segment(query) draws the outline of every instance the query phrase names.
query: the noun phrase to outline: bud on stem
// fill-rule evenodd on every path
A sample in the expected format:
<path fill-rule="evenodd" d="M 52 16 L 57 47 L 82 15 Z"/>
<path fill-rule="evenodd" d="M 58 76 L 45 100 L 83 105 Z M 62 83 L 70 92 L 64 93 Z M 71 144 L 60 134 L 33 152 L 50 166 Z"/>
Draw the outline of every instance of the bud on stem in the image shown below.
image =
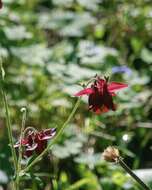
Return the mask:
<path fill-rule="evenodd" d="M 141 187 L 145 190 L 151 190 L 136 174 L 130 169 L 120 156 L 119 151 L 119 150 L 113 147 L 107 147 L 104 151 L 102 155 L 105 160 L 110 162 L 114 162 L 120 164 L 121 167 L 134 179 L 137 183 L 141 185 Z"/>

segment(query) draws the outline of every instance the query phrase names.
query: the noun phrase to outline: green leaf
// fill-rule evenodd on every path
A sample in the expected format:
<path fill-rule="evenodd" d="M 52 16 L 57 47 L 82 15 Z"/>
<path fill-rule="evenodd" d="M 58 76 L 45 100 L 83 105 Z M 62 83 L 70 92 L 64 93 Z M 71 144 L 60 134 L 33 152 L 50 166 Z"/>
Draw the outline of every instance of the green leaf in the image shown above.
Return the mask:
<path fill-rule="evenodd" d="M 144 48 L 141 53 L 141 56 L 142 60 L 146 62 L 147 63 L 152 63 L 152 51 L 151 51 L 146 48 Z"/>

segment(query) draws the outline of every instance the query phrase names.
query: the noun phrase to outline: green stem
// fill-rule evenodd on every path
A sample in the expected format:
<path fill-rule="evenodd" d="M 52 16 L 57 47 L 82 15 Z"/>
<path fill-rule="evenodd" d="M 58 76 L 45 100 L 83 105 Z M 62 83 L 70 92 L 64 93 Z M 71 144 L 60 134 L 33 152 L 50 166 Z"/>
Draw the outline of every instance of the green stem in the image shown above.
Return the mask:
<path fill-rule="evenodd" d="M 7 99 L 5 92 L 2 90 L 2 93 L 4 105 L 5 108 L 6 118 L 7 127 L 9 140 L 10 145 L 12 154 L 13 155 L 13 159 L 15 171 L 16 171 L 17 167 L 17 159 L 15 150 L 13 141 L 13 137 L 11 127 L 11 123 L 10 119 L 8 106 Z"/>
<path fill-rule="evenodd" d="M 17 190 L 19 189 L 20 181 L 20 176 L 19 175 L 21 170 L 21 166 L 22 152 L 22 146 L 21 141 L 23 137 L 25 125 L 26 119 L 26 108 L 22 108 L 21 111 L 22 113 L 23 111 L 22 120 L 22 124 L 20 133 L 19 144 L 20 142 L 19 147 L 19 154 L 17 167 L 16 180 Z"/>
<path fill-rule="evenodd" d="M 6 94 L 4 90 L 3 89 L 3 85 L 1 82 L 1 87 L 2 97 L 4 105 L 6 117 L 6 124 L 8 132 L 9 143 L 10 145 L 11 151 L 13 158 L 13 162 L 15 171 L 15 175 L 17 171 L 17 158 L 14 146 L 13 139 L 12 131 L 11 122 L 9 111 L 9 108 Z M 0 60 L 0 67 L 1 71 L 2 81 L 4 81 L 5 72 L 2 65 L 2 60 Z"/>
<path fill-rule="evenodd" d="M 68 188 L 65 190 L 74 190 L 78 189 L 84 185 L 87 184 L 91 183 L 91 182 L 90 178 L 85 178 L 83 179 L 82 179 L 78 181 L 73 184 Z"/>
<path fill-rule="evenodd" d="M 80 98 L 79 98 L 76 103 L 68 118 L 67 119 L 60 129 L 57 134 L 47 147 L 40 155 L 35 158 L 35 160 L 33 160 L 23 171 L 22 169 L 22 174 L 24 174 L 26 172 L 34 165 L 38 162 L 40 161 L 40 160 L 50 149 L 58 140 L 62 134 L 64 130 L 67 125 L 71 120 L 75 113 L 78 107 L 80 102 Z"/>
<path fill-rule="evenodd" d="M 118 159 L 118 163 L 123 167 L 128 174 L 130 174 L 131 177 L 135 180 L 136 180 L 137 183 L 141 185 L 141 188 L 142 186 L 144 190 L 151 190 L 141 179 L 137 176 L 136 175 L 126 164 L 122 159 L 120 156 Z"/>

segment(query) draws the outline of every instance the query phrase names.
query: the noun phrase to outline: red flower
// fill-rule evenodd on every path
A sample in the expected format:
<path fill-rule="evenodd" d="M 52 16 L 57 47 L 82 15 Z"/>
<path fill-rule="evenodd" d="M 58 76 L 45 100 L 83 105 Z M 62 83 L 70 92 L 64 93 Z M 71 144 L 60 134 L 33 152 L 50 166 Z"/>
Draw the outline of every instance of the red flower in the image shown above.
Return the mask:
<path fill-rule="evenodd" d="M 116 106 L 113 102 L 112 96 L 113 96 L 117 95 L 115 93 L 116 90 L 120 90 L 120 89 L 128 87 L 128 85 L 126 84 L 114 82 L 108 83 L 108 78 L 102 79 L 99 77 L 97 77 L 94 82 L 91 86 L 90 88 L 86 88 L 75 94 L 75 96 L 80 96 L 87 95 L 89 96 L 88 100 L 89 106 L 89 110 L 91 110 L 97 114 L 103 113 L 108 111 L 111 110 L 115 111 L 116 110 Z"/>
<path fill-rule="evenodd" d="M 46 148 L 47 144 L 47 140 L 53 138 L 56 133 L 56 129 L 54 128 L 50 129 L 43 130 L 39 132 L 37 132 L 29 130 L 26 136 L 22 139 L 21 140 L 21 145 L 22 145 L 24 149 L 23 154 L 23 156 L 28 157 L 29 157 L 35 152 L 37 154 L 39 154 Z M 16 148 L 19 148 L 20 144 L 19 142 L 17 143 L 15 143 L 17 144 L 13 146 Z"/>
<path fill-rule="evenodd" d="M 0 1 L 0 10 L 3 6 L 3 4 L 1 0 Z"/>

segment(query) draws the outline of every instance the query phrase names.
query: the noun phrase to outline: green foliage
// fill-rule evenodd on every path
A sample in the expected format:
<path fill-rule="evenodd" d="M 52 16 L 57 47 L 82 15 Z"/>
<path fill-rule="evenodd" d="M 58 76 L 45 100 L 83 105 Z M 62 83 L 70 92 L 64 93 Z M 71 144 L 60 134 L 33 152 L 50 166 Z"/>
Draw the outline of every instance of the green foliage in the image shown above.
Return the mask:
<path fill-rule="evenodd" d="M 152 97 L 151 93 L 152 71 L 152 48 L 151 44 L 152 36 L 152 12 L 150 0 L 129 1 L 111 0 L 50 0 L 21 0 L 19 1 L 11 0 L 4 1 L 4 6 L 0 13 L 0 55 L 3 59 L 4 65 L 6 82 L 4 87 L 8 95 L 11 117 L 13 125 L 14 142 L 18 139 L 21 123 L 21 118 L 20 107 L 27 107 L 28 111 L 27 126 L 34 126 L 39 130 L 43 128 L 55 127 L 60 128 L 68 116 L 70 112 L 72 105 L 76 98 L 72 97 L 74 93 L 82 88 L 77 83 L 87 80 L 96 74 L 110 76 L 110 80 L 121 81 L 129 84 L 129 88 L 122 91 L 116 99 L 118 104 L 118 108 L 116 112 L 110 112 L 103 115 L 95 115 L 88 111 L 85 97 L 83 100 L 72 123 L 67 128 L 59 142 L 53 148 L 50 155 L 45 157 L 38 165 L 31 169 L 25 180 L 21 185 L 23 189 L 30 189 L 34 190 L 41 189 L 51 189 L 53 185 L 55 190 L 65 189 L 67 190 L 78 189 L 82 190 L 103 189 L 107 190 L 114 189 L 118 190 L 123 189 L 134 189 L 138 186 L 126 176 L 124 172 L 118 167 L 104 162 L 101 158 L 102 151 L 109 145 L 115 145 L 119 147 L 127 162 L 133 169 L 140 168 L 152 168 L 152 144 L 151 146 L 152 134 L 151 130 L 152 124 Z M 6 186 L 9 180 L 12 176 L 12 169 L 9 164 L 12 160 L 7 144 L 8 140 L 4 123 L 4 110 L 1 109 L 0 132 L 0 184 Z M 127 66 L 131 71 L 114 73 L 115 66 Z M 0 101 L 1 108 L 2 108 L 2 101 Z"/>

